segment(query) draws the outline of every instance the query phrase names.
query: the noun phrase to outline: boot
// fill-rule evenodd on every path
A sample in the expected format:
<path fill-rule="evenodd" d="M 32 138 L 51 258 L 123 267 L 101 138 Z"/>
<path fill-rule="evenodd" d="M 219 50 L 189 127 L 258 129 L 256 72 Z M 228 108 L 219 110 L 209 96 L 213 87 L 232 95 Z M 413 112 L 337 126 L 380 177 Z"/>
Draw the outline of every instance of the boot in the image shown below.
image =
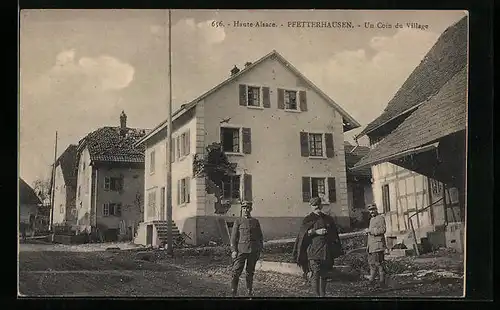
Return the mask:
<path fill-rule="evenodd" d="M 368 281 L 370 284 L 374 283 L 376 274 L 376 270 L 375 268 L 370 266 L 370 273 Z"/>
<path fill-rule="evenodd" d="M 379 268 L 379 286 L 383 288 L 385 288 L 387 286 L 385 272 L 384 268 L 381 265 Z"/>
<path fill-rule="evenodd" d="M 327 280 L 325 277 L 321 277 L 320 280 L 320 284 L 319 295 L 320 297 L 324 297 L 326 296 L 326 292 Z"/>
<path fill-rule="evenodd" d="M 247 274 L 246 280 L 246 284 L 248 295 L 249 297 L 253 297 L 253 274 L 252 276 L 248 276 Z"/>
<path fill-rule="evenodd" d="M 231 295 L 232 297 L 236 297 L 237 296 L 237 292 L 238 286 L 239 278 L 233 276 L 231 283 Z"/>

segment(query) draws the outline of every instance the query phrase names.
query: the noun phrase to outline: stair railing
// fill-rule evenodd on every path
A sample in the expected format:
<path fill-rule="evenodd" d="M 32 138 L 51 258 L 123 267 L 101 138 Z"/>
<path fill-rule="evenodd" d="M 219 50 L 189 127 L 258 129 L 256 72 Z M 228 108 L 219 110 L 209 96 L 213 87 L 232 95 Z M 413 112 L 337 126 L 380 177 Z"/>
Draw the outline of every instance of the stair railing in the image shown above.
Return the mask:
<path fill-rule="evenodd" d="M 411 221 L 412 217 L 426 210 L 437 203 L 443 200 L 445 198 L 443 197 L 442 197 L 437 200 L 431 203 L 431 204 L 424 208 L 416 211 L 415 213 L 410 216 L 409 215 L 408 221 L 411 228 L 413 237 L 415 244 L 415 249 L 417 256 L 420 255 L 420 250 L 419 252 L 418 246 L 415 229 L 414 228 L 412 220 Z"/>

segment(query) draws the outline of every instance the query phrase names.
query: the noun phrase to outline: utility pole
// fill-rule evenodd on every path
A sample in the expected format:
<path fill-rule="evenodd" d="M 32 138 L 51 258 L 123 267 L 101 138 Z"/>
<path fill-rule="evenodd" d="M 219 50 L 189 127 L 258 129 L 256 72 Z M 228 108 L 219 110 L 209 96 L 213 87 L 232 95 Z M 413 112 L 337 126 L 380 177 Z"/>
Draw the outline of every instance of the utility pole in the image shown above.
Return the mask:
<path fill-rule="evenodd" d="M 171 158 L 172 154 L 172 69 L 171 71 L 172 66 L 171 35 L 171 11 L 172 10 L 168 9 L 168 70 L 169 92 L 168 112 L 167 127 L 167 141 L 166 158 L 167 170 L 166 177 L 167 175 L 166 186 L 166 201 L 167 233 L 167 255 L 173 256 L 173 245 L 172 226 L 173 222 L 172 217 L 172 162 Z"/>
<path fill-rule="evenodd" d="M 54 207 L 55 199 L 54 201 L 55 189 L 55 173 L 56 169 L 57 151 L 58 133 L 56 130 L 55 137 L 55 138 L 54 159 L 51 174 L 52 183 L 51 185 L 50 202 L 51 206 L 50 223 L 50 231 L 53 232 L 53 225 Z"/>

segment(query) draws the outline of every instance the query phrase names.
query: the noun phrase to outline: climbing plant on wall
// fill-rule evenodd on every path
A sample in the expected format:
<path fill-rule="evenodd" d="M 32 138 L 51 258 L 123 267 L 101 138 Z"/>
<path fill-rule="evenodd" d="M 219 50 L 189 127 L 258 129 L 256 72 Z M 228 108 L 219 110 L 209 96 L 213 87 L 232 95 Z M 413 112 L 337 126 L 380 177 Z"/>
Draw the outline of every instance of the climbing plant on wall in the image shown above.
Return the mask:
<path fill-rule="evenodd" d="M 215 194 L 217 201 L 215 205 L 215 214 L 225 214 L 230 207 L 230 202 L 222 202 L 222 191 L 220 187 L 224 178 L 234 173 L 237 166 L 235 163 L 231 163 L 222 148 L 220 143 L 212 143 L 206 147 L 204 154 L 195 154 L 193 162 L 193 175 L 196 177 L 204 177 L 206 181 L 205 184 L 206 193 Z"/>

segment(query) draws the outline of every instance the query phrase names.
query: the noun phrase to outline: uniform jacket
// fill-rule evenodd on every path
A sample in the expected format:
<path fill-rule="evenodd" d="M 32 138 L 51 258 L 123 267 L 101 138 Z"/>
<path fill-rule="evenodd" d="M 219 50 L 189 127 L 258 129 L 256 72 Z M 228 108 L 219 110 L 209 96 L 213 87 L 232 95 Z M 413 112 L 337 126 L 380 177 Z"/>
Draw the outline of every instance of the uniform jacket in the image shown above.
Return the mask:
<path fill-rule="evenodd" d="M 295 242 L 293 252 L 293 256 L 297 264 L 301 267 L 307 269 L 309 259 L 310 260 L 322 260 L 328 262 L 329 266 L 333 266 L 333 260 L 343 254 L 340 239 L 338 233 L 337 227 L 334 220 L 331 216 L 324 214 L 318 215 L 312 212 L 304 218 L 304 219 Z M 309 235 L 308 232 L 311 228 L 315 230 L 326 227 L 327 231 L 326 235 L 321 236 L 317 235 Z"/>
<path fill-rule="evenodd" d="M 386 243 L 385 238 L 386 226 L 385 219 L 383 215 L 380 214 L 376 216 L 371 218 L 370 221 L 368 231 L 367 249 L 369 253 L 372 253 L 386 250 Z"/>
<path fill-rule="evenodd" d="M 231 245 L 232 251 L 235 251 L 239 253 L 245 253 L 260 252 L 263 247 L 263 236 L 259 221 L 252 217 L 247 218 L 241 217 L 242 218 L 237 218 L 233 225 L 232 229 L 231 238 Z"/>

